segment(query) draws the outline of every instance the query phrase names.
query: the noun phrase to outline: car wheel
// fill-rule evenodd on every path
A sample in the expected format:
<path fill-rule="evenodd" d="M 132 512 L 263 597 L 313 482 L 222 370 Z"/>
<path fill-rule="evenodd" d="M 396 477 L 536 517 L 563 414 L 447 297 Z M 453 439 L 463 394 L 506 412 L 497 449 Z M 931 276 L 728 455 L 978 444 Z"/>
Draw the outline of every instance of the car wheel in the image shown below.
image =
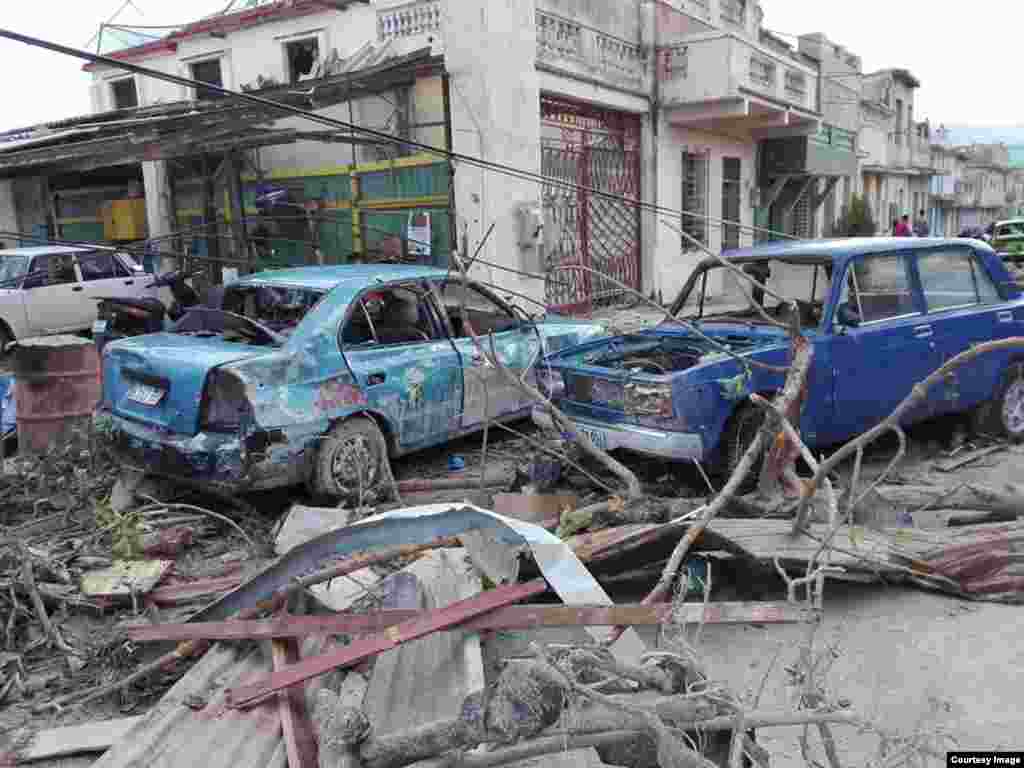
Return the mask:
<path fill-rule="evenodd" d="M 761 409 L 752 405 L 743 405 L 731 416 L 722 434 L 720 442 L 720 459 L 717 473 L 722 481 L 726 482 L 735 470 L 757 435 L 764 421 L 765 415 Z M 757 485 L 763 460 L 763 455 L 757 459 L 751 470 L 738 488 L 739 493 L 745 493 L 754 489 Z"/>
<path fill-rule="evenodd" d="M 1024 441 L 1024 364 L 1018 363 L 1013 365 L 1006 371 L 999 391 L 994 401 L 996 406 L 996 425 L 1008 439 L 1014 442 Z"/>
<path fill-rule="evenodd" d="M 311 485 L 315 495 L 337 501 L 351 501 L 358 504 L 372 491 L 379 491 L 387 471 L 384 464 L 387 460 L 386 442 L 380 429 L 371 418 L 355 417 L 335 425 L 323 438 L 316 456 Z"/>

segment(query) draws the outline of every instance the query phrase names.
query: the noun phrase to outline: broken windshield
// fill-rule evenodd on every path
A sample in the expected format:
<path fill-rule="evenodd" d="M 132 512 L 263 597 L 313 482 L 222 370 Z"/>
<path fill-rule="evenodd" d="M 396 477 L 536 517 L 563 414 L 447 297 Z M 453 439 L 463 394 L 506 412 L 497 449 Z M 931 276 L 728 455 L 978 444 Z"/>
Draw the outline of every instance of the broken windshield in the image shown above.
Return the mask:
<path fill-rule="evenodd" d="M 744 293 L 759 303 L 768 315 L 782 322 L 788 322 L 788 303 L 756 288 L 749 282 L 722 265 L 712 264 L 700 270 L 677 304 L 676 317 L 688 320 L 735 320 L 752 323 L 765 323 L 764 318 L 751 306 Z M 736 265 L 771 292 L 797 302 L 800 308 L 802 327 L 817 327 L 820 323 L 824 304 L 830 289 L 831 263 L 797 263 L 772 259 L 762 261 L 741 263 Z"/>
<path fill-rule="evenodd" d="M 287 337 L 324 295 L 323 291 L 305 288 L 267 285 L 243 285 L 229 287 L 225 292 L 222 308 L 227 312 L 243 317 L 267 328 L 277 334 Z"/>

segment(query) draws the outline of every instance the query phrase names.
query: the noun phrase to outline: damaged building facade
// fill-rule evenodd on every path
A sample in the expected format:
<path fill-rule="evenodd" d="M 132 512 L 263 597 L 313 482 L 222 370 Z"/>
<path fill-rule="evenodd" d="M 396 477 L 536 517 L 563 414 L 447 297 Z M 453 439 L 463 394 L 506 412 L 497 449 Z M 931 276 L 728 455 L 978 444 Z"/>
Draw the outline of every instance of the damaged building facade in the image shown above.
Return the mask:
<path fill-rule="evenodd" d="M 414 142 L 399 144 L 296 116 L 285 117 L 218 93 L 145 77 L 109 65 L 89 65 L 93 115 L 0 138 L 0 197 L 19 200 L 7 229 L 75 240 L 152 241 L 235 265 L 317 264 L 402 256 L 425 264 L 446 265 L 452 248 L 478 253 L 473 276 L 557 308 L 580 311 L 624 297 L 623 286 L 670 301 L 703 254 L 696 242 L 716 252 L 785 236 L 829 236 L 851 195 L 866 194 L 882 233 L 894 212 L 927 209 L 933 168 L 927 125 L 913 122 L 914 77 L 903 69 L 864 74 L 859 58 L 821 34 L 804 35 L 791 44 L 764 28 L 762 7 L 754 0 L 532 0 L 470 4 L 448 0 L 296 1 L 254 3 L 109 52 L 112 59 L 287 102 L 315 113 Z M 546 273 L 546 284 L 516 272 Z M 424 146 L 455 152 L 453 160 Z"/>

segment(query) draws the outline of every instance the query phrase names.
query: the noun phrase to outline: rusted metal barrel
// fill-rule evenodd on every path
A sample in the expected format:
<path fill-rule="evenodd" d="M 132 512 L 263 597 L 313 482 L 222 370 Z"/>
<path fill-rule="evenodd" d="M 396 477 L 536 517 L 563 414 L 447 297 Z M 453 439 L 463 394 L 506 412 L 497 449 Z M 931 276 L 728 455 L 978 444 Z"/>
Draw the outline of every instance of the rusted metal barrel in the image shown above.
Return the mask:
<path fill-rule="evenodd" d="M 60 445 L 70 440 L 74 429 L 86 426 L 101 396 L 99 356 L 93 341 L 72 335 L 57 335 L 18 340 L 13 350 L 13 359 L 19 452 L 26 454 L 43 454 L 53 445 Z"/>

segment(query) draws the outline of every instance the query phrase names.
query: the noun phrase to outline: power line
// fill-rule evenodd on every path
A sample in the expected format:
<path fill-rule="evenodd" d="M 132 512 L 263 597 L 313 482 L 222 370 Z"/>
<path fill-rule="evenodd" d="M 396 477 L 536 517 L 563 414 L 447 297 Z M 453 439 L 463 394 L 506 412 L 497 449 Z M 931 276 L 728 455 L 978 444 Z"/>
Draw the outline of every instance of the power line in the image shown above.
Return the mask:
<path fill-rule="evenodd" d="M 635 206 L 639 209 L 661 215 L 686 216 L 712 222 L 746 231 L 760 232 L 788 239 L 801 239 L 792 235 L 694 212 L 673 209 L 571 182 L 445 149 L 315 113 L 311 111 L 246 92 L 236 92 L 221 86 L 155 70 L 105 56 L 81 50 L 0 28 L 0 37 L 98 64 L 169 82 L 200 91 L 210 91 L 297 116 L 333 128 L 342 128 L 403 147 L 408 147 L 481 169 L 500 173 L 521 180 L 588 194 L 592 196 Z"/>

